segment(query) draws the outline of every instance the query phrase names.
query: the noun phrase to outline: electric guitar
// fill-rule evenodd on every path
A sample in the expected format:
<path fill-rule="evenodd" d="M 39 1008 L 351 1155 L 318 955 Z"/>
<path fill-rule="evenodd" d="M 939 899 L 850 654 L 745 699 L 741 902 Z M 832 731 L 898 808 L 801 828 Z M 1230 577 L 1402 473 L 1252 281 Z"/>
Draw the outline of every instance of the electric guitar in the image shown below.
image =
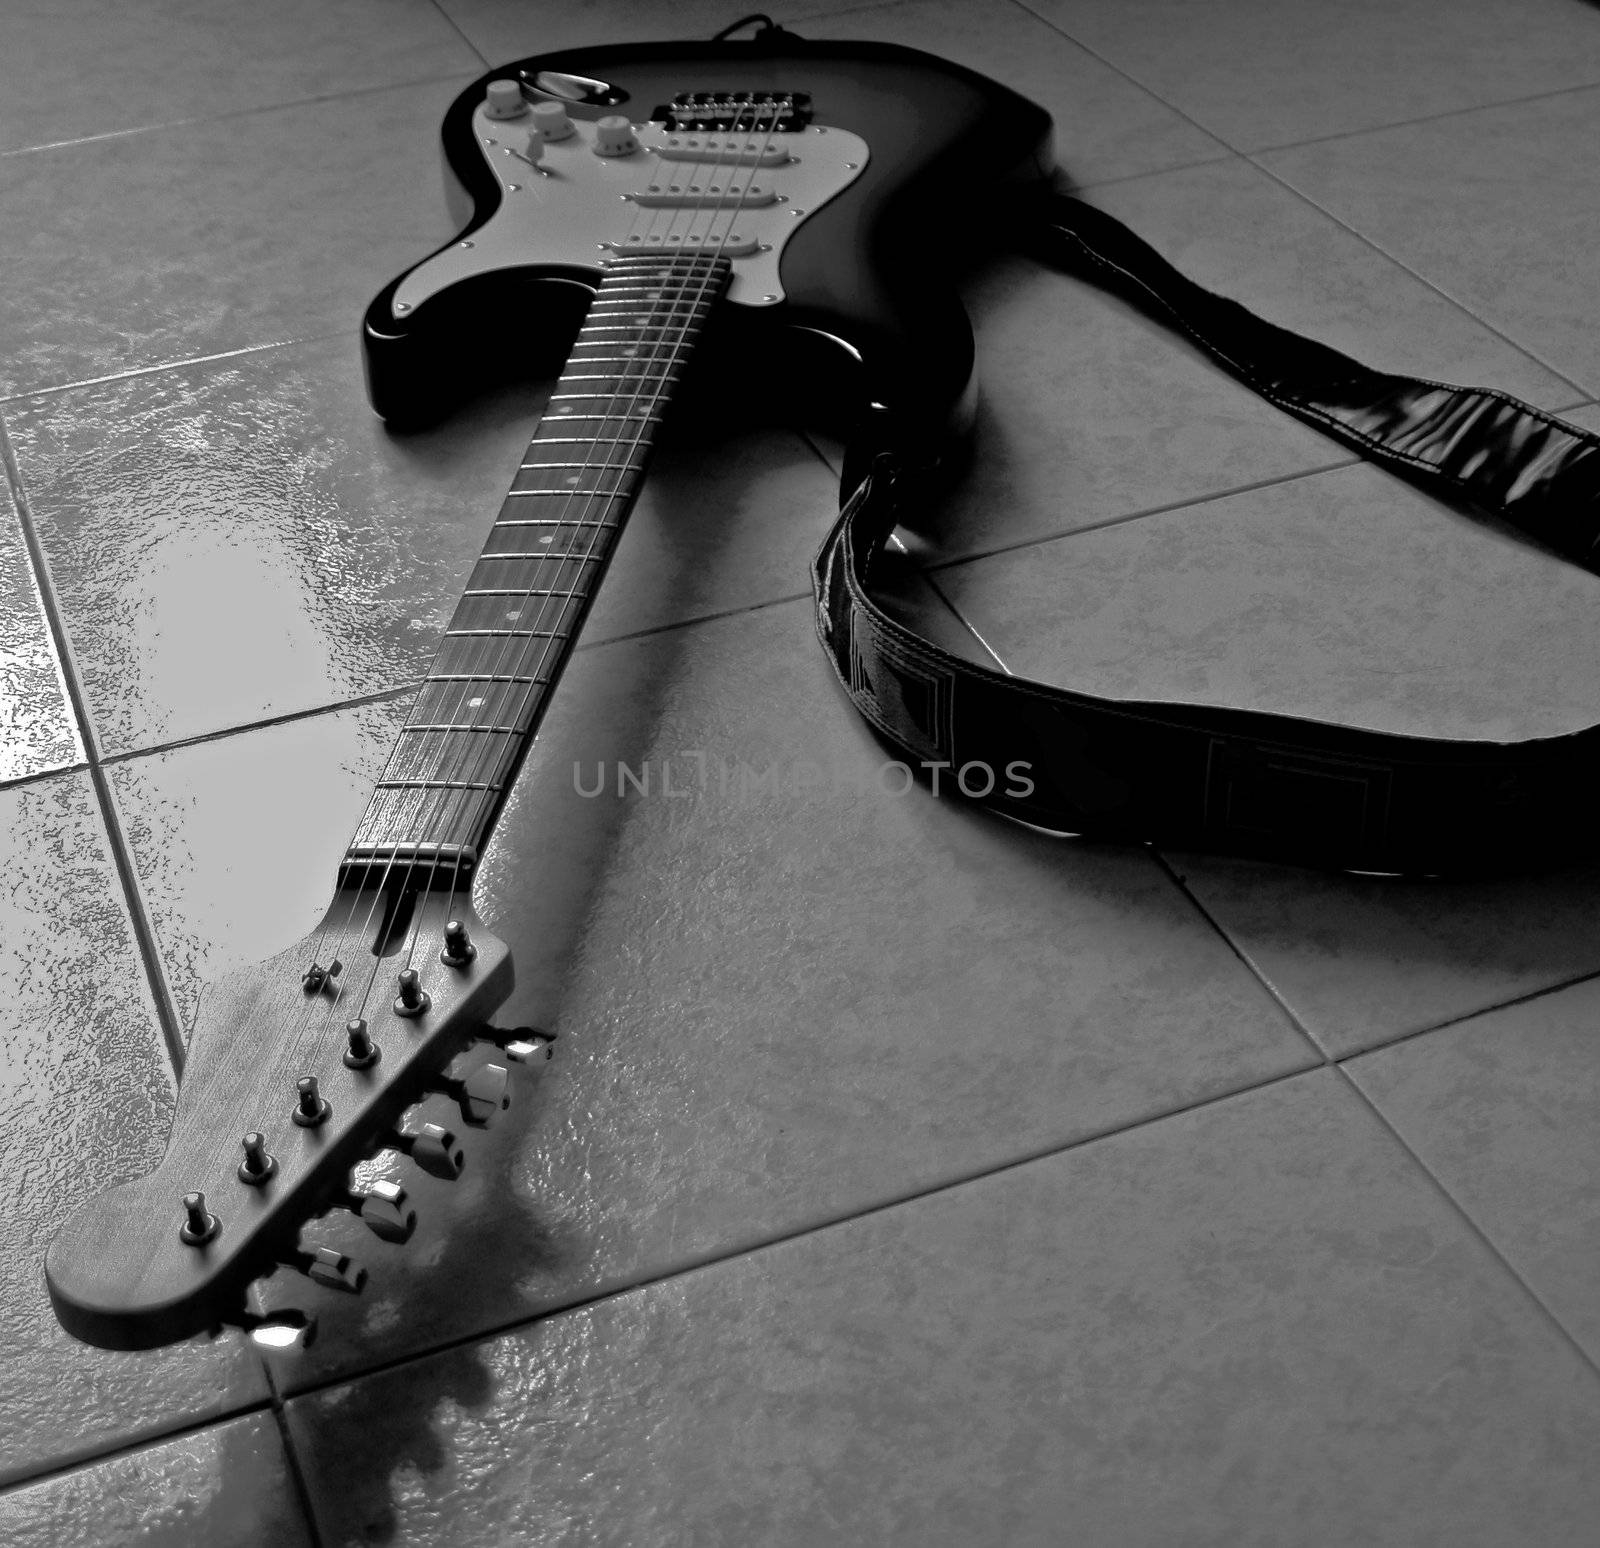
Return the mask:
<path fill-rule="evenodd" d="M 1050 175 L 1050 118 L 1038 107 L 966 69 L 899 46 L 808 42 L 769 24 L 750 40 L 595 47 L 526 59 L 467 87 L 444 118 L 443 153 L 461 200 L 458 236 L 387 285 L 365 314 L 364 349 L 372 405 L 397 428 L 437 419 L 495 373 L 560 377 L 341 866 L 330 908 L 314 933 L 272 959 L 212 985 L 201 999 L 167 1152 L 155 1171 L 95 1196 L 60 1229 L 45 1258 L 50 1295 L 62 1326 L 87 1343 L 143 1349 L 236 1325 L 270 1346 L 307 1342 L 315 1325 L 306 1311 L 252 1312 L 251 1284 L 283 1266 L 333 1290 L 360 1291 L 366 1273 L 341 1252 L 315 1243 L 315 1220 L 331 1209 L 354 1210 L 382 1240 L 404 1243 L 416 1218 L 398 1184 L 353 1191 L 351 1167 L 389 1147 L 439 1177 L 457 1176 L 466 1154 L 454 1131 L 407 1114 L 430 1091 L 453 1097 L 467 1126 L 484 1123 L 510 1100 L 506 1065 L 473 1055 L 479 1045 L 531 1066 L 549 1057 L 551 1033 L 487 1025 L 512 985 L 511 951 L 482 927 L 470 904 L 474 870 L 608 565 L 672 402 L 798 409 L 846 433 L 845 490 L 888 448 L 933 462 L 970 415 L 974 340 L 950 277 L 959 256 L 992 243 L 1009 195 Z"/>

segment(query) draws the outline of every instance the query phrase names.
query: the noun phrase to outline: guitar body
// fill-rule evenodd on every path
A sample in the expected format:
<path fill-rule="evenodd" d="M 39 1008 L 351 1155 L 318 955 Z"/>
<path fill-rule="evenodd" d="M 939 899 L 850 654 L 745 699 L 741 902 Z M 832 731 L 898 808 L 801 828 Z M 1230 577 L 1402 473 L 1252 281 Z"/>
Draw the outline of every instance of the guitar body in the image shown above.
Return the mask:
<path fill-rule="evenodd" d="M 413 1113 L 431 1092 L 458 1102 L 463 1125 L 482 1126 L 510 1099 L 505 1066 L 473 1062 L 476 1048 L 535 1066 L 549 1056 L 550 1033 L 488 1025 L 512 987 L 511 951 L 482 928 L 470 904 L 475 866 L 601 582 L 679 378 L 711 384 L 700 397 L 719 414 L 797 410 L 845 432 L 847 489 L 885 448 L 936 462 L 970 413 L 974 339 L 952 282 L 962 256 L 995 243 L 1007 195 L 1049 177 L 1050 118 L 1033 104 L 965 69 L 898 46 L 808 43 L 771 28 L 753 42 L 604 46 L 529 59 L 474 82 L 451 106 L 443 128 L 446 163 L 464 201 L 459 235 L 385 286 L 366 313 L 363 339 L 371 399 L 383 418 L 405 426 L 438 418 L 489 380 L 564 370 L 345 857 L 324 923 L 291 950 L 208 988 L 192 1037 L 168 1153 L 150 1175 L 106 1189 L 64 1222 L 45 1258 L 57 1318 L 84 1341 L 115 1348 L 151 1348 L 231 1323 L 269 1344 L 309 1337 L 310 1319 L 249 1311 L 250 1285 L 283 1266 L 328 1289 L 359 1291 L 365 1270 L 300 1232 L 330 1210 L 351 1210 L 384 1242 L 404 1244 L 415 1218 L 398 1184 L 356 1190 L 351 1173 L 365 1158 L 393 1149 L 436 1177 L 457 1176 L 466 1156 L 454 1133 Z"/>
<path fill-rule="evenodd" d="M 782 299 L 758 305 L 734 287 L 701 356 L 759 383 L 763 408 L 827 424 L 849 442 L 846 488 L 875 452 L 892 444 L 937 447 L 967 427 L 973 404 L 973 336 L 952 280 L 963 260 L 1004 238 L 1005 196 L 1047 180 L 1053 168 L 1050 116 L 1030 101 L 958 65 L 893 44 L 807 42 L 781 33 L 775 41 L 631 44 L 579 49 L 525 59 L 474 82 L 452 104 L 442 130 L 446 174 L 462 230 L 449 244 L 383 289 L 366 313 L 363 335 L 369 393 L 376 412 L 399 427 L 435 421 L 496 375 L 546 375 L 559 366 L 599 278 L 596 245 L 518 209 L 477 119 L 488 81 L 515 75 L 533 98 L 541 74 L 585 78 L 612 86 L 622 102 L 566 104 L 580 124 L 617 111 L 638 119 L 683 91 L 809 94 L 818 125 L 859 135 L 871 152 L 858 178 L 801 222 L 777 259 Z M 549 253 L 511 267 L 464 265 L 461 275 L 403 317 L 393 307 L 406 281 L 497 224 L 536 228 Z"/>

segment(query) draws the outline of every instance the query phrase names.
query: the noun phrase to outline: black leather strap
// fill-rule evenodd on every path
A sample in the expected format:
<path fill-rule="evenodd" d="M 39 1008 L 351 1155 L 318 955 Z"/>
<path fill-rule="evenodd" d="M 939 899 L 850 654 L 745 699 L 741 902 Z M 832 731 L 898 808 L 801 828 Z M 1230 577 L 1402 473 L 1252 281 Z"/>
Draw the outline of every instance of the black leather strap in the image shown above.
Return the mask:
<path fill-rule="evenodd" d="M 819 637 L 851 701 L 902 760 L 948 790 L 1044 828 L 1112 839 L 1233 852 L 1343 869 L 1408 874 L 1468 874 L 1545 867 L 1593 854 L 1600 845 L 1594 794 L 1600 766 L 1600 725 L 1565 736 L 1508 743 L 1401 736 L 1338 724 L 1230 708 L 1105 699 L 1008 675 L 958 659 L 889 616 L 869 595 L 872 561 L 920 490 L 912 464 L 892 453 L 881 456 L 848 500 L 813 565 Z M 1263 320 L 1188 280 L 1118 221 L 1074 199 L 1055 194 L 1041 209 L 1030 234 L 1040 256 L 1096 280 L 1181 332 L 1260 395 L 1419 486 L 1494 514 L 1587 568 L 1600 568 L 1600 438 L 1497 391 L 1469 389 L 1383 373 Z"/>

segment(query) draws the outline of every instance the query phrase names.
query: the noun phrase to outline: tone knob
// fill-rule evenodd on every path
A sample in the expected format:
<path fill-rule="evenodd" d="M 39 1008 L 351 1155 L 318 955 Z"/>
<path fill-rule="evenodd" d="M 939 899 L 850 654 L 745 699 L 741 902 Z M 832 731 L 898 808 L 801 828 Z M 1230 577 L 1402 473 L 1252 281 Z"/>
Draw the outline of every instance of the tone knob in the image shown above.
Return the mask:
<path fill-rule="evenodd" d="M 531 114 L 534 124 L 548 143 L 568 139 L 574 132 L 565 104 L 555 101 L 542 101 L 532 105 Z"/>
<path fill-rule="evenodd" d="M 485 97 L 485 110 L 488 116 L 495 119 L 508 119 L 520 116 L 528 109 L 519 84 L 515 79 L 495 79 L 488 84 Z"/>
<path fill-rule="evenodd" d="M 639 146 L 630 121 L 622 115 L 609 115 L 598 120 L 596 124 L 596 136 L 593 148 L 595 154 L 602 156 L 620 156 L 632 153 Z"/>

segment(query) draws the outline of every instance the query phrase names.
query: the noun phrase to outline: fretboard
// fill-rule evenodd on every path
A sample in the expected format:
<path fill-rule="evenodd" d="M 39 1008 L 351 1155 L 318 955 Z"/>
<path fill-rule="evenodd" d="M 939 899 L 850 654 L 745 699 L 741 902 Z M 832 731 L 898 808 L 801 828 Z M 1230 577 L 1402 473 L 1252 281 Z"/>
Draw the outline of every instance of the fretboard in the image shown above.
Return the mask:
<path fill-rule="evenodd" d="M 608 264 L 579 335 L 360 824 L 345 859 L 347 881 L 400 870 L 425 883 L 435 874 L 452 886 L 471 870 L 568 658 L 639 489 L 661 419 L 712 307 L 728 282 L 727 258 L 624 258 Z"/>

